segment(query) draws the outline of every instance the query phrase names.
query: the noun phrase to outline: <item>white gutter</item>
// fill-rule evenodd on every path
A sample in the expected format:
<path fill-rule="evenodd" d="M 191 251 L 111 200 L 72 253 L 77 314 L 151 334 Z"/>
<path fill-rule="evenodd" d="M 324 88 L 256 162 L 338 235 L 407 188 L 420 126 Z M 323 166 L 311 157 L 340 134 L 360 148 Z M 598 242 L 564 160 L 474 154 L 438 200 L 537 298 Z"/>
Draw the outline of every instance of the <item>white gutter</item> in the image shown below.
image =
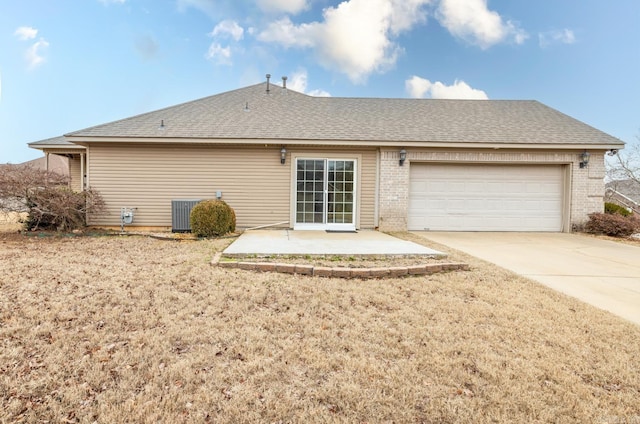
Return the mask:
<path fill-rule="evenodd" d="M 248 145 L 264 145 L 281 146 L 281 144 L 306 146 L 308 145 L 376 147 L 380 146 L 389 147 L 404 147 L 443 148 L 495 149 L 582 150 L 586 149 L 597 150 L 609 150 L 614 149 L 619 150 L 623 148 L 625 144 L 608 144 L 560 143 L 556 144 L 549 143 L 545 144 L 535 143 L 502 143 L 480 142 L 446 142 L 418 141 L 408 141 L 396 140 L 392 141 L 376 140 L 288 139 L 282 139 L 202 138 L 158 137 L 126 137 L 66 136 L 69 142 L 81 145 L 88 143 L 138 143 L 171 144 L 175 143 L 192 144 L 235 145 L 241 144 Z"/>

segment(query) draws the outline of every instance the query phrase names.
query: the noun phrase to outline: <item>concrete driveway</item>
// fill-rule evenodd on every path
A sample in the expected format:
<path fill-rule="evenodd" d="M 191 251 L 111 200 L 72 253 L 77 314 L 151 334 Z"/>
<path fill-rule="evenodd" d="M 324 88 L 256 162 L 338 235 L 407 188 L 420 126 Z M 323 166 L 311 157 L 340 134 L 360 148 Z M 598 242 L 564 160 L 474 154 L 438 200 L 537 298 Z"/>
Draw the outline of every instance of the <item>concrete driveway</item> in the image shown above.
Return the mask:
<path fill-rule="evenodd" d="M 633 246 L 576 234 L 556 233 L 491 233 L 441 232 L 414 232 L 422 237 L 464 252 L 502 267 L 539 282 L 547 286 L 617 315 L 640 325 L 640 247 Z"/>

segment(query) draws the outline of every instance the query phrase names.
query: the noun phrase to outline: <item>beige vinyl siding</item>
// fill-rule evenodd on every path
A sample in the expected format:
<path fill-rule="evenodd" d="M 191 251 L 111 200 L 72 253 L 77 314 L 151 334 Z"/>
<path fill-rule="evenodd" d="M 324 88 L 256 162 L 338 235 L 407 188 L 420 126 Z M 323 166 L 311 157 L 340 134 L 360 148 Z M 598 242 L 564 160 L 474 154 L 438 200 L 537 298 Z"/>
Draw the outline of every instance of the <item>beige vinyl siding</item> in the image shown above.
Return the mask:
<path fill-rule="evenodd" d="M 101 193 L 107 206 L 107 213 L 100 217 L 92 217 L 90 225 L 120 226 L 120 207 L 136 207 L 133 225 L 171 227 L 171 199 L 204 199 L 215 198 L 216 191 L 222 191 L 222 197 L 236 212 L 238 227 L 243 228 L 289 221 L 291 176 L 290 154 L 285 165 L 280 164 L 280 145 L 259 146 L 217 146 L 183 145 L 179 146 L 108 144 L 92 144 L 89 148 L 89 159 L 88 168 L 91 187 Z M 361 203 L 368 205 L 368 210 L 362 214 L 362 226 L 373 227 L 373 210 L 375 187 L 375 161 L 375 149 L 365 156 L 372 162 L 369 167 L 363 166 L 363 178 L 367 178 L 371 187 L 363 191 Z"/>
<path fill-rule="evenodd" d="M 81 155 L 73 155 L 69 160 L 69 166 L 70 186 L 72 190 L 77 191 L 82 191 L 82 184 Z"/>

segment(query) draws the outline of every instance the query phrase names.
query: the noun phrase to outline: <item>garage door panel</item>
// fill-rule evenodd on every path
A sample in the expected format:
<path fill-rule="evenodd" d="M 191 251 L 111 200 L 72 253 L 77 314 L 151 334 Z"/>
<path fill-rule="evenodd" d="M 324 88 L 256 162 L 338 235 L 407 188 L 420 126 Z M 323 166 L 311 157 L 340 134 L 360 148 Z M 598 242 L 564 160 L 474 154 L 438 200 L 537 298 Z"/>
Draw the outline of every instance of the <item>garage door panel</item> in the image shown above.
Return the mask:
<path fill-rule="evenodd" d="M 468 231 L 562 231 L 563 180 L 562 166 L 540 165 L 517 165 L 418 164 L 412 163 L 410 171 L 410 193 L 408 219 L 408 229 L 413 230 Z"/>

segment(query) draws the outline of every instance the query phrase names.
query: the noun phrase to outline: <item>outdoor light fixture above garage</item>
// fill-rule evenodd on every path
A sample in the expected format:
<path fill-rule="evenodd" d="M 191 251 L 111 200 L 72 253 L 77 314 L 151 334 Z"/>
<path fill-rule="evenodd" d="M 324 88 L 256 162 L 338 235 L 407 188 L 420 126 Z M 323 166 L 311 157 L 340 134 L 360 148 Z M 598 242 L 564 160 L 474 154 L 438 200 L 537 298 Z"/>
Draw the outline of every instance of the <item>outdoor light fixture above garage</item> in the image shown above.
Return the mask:
<path fill-rule="evenodd" d="M 283 146 L 280 151 L 280 161 L 282 165 L 284 165 L 286 160 L 286 155 L 287 151 L 285 147 Z"/>
<path fill-rule="evenodd" d="M 402 148 L 399 153 L 399 165 L 402 166 L 406 160 L 406 157 L 407 153 L 405 149 L 403 148 Z"/>
<path fill-rule="evenodd" d="M 579 163 L 579 167 L 582 168 L 588 167 L 587 166 L 589 162 L 590 154 L 589 152 L 585 150 L 581 155 L 581 162 Z"/>

